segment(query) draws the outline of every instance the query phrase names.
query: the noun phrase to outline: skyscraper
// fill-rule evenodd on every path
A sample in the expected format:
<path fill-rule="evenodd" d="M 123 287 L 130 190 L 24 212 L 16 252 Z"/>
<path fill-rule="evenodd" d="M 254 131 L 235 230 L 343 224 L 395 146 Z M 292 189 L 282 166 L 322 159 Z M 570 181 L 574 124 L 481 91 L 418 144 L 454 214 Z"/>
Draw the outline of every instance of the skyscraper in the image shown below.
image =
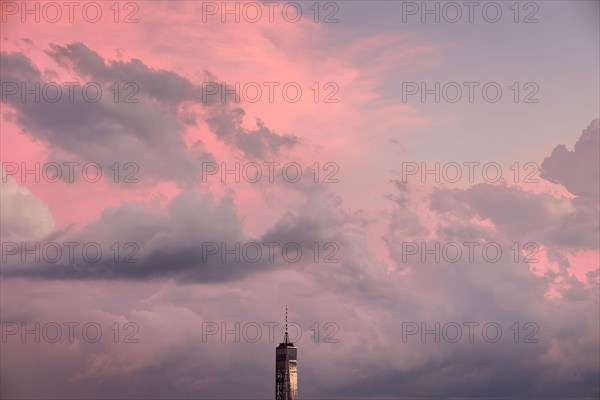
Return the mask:
<path fill-rule="evenodd" d="M 276 350 L 276 400 L 298 400 L 297 362 L 297 349 L 293 343 L 289 342 L 288 329 L 287 306 L 286 307 L 286 318 L 284 342 L 280 343 Z"/>

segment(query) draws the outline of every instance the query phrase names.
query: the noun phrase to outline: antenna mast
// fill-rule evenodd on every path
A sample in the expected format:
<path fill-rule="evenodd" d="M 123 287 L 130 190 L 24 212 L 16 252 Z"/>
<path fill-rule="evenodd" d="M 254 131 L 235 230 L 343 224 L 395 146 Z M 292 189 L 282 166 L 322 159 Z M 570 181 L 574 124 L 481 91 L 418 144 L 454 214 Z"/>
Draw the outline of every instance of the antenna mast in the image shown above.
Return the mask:
<path fill-rule="evenodd" d="M 285 321 L 285 343 L 287 344 L 289 343 L 288 336 L 288 308 L 286 304 Z"/>

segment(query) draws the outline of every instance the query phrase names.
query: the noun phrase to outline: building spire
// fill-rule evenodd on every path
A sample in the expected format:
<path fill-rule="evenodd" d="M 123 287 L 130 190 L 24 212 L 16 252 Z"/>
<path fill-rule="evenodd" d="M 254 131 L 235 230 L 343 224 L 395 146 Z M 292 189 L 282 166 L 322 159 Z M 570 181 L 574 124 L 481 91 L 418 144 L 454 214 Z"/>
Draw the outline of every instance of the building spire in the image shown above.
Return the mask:
<path fill-rule="evenodd" d="M 286 304 L 285 319 L 285 343 L 287 344 L 289 343 L 288 336 L 288 308 Z"/>

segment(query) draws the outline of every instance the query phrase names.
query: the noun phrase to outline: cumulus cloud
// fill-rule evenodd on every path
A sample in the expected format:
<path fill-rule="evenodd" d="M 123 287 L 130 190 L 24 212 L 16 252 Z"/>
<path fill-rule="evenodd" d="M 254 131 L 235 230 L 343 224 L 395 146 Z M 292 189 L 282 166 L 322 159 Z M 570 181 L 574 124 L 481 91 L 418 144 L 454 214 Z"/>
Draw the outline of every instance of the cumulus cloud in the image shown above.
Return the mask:
<path fill-rule="evenodd" d="M 467 189 L 435 189 L 431 195 L 431 209 L 441 213 L 451 213 L 459 218 L 468 219 L 475 218 L 488 219 L 506 236 L 522 242 L 532 241 L 542 244 L 563 246 L 575 249 L 598 249 L 599 216 L 597 207 L 578 199 L 557 198 L 547 194 L 536 194 L 525 191 L 520 188 L 487 184 L 479 184 Z"/>
<path fill-rule="evenodd" d="M 243 108 L 220 101 L 223 85 L 215 84 L 218 92 L 210 96 L 205 95 L 203 85 L 198 85 L 172 71 L 152 69 L 139 59 L 107 62 L 96 52 L 80 42 L 64 46 L 52 44 L 47 53 L 57 64 L 76 73 L 83 82 L 92 82 L 100 88 L 101 97 L 96 101 L 96 89 L 92 88 L 84 93 L 81 85 L 72 90 L 62 85 L 62 97 L 55 102 L 33 101 L 33 94 L 23 101 L 20 94 L 13 95 L 5 93 L 7 102 L 15 112 L 7 115 L 29 135 L 50 144 L 55 154 L 59 151 L 98 163 L 105 169 L 117 162 L 133 162 L 139 166 L 139 177 L 146 176 L 183 183 L 197 182 L 202 163 L 215 160 L 201 139 L 188 146 L 184 139 L 190 126 L 196 125 L 197 112 L 201 114 L 216 137 L 238 150 L 246 157 L 261 159 L 300 144 L 300 138 L 292 135 L 279 135 L 268 128 L 262 120 L 258 120 L 254 130 L 242 127 Z M 38 84 L 38 92 L 50 98 L 54 97 L 55 89 L 41 90 L 50 83 L 26 55 L 19 52 L 7 53 L 3 51 L 0 55 L 3 66 L 2 84 L 4 89 L 16 84 L 32 89 Z M 114 85 L 118 85 L 118 94 Z"/>
<path fill-rule="evenodd" d="M 558 197 L 543 193 L 532 193 L 523 188 L 502 185 L 480 184 L 464 189 L 434 189 L 430 197 L 431 209 L 438 213 L 445 213 L 463 221 L 474 218 L 490 221 L 496 229 L 508 238 L 523 242 L 531 241 L 549 246 L 571 251 L 596 250 L 600 247 L 599 235 L 600 225 L 599 205 L 598 200 L 600 139 L 599 120 L 593 120 L 576 143 L 574 152 L 569 151 L 563 146 L 557 146 L 543 162 L 541 176 L 555 183 L 561 184 L 577 197 L 571 199 L 564 197 Z"/>
<path fill-rule="evenodd" d="M 232 197 L 228 195 L 218 201 L 207 192 L 186 191 L 173 199 L 165 213 L 139 202 L 122 203 L 119 207 L 105 210 L 99 219 L 91 222 L 79 231 L 69 228 L 55 232 L 43 242 L 61 243 L 74 242 L 83 244 L 96 243 L 103 250 L 102 259 L 93 262 L 76 251 L 74 261 L 69 261 L 66 256 L 55 262 L 36 262 L 32 256 L 23 263 L 19 252 L 9 256 L 3 272 L 4 276 L 23 276 L 68 279 L 116 279 L 137 280 L 171 277 L 180 282 L 209 282 L 237 280 L 248 274 L 282 268 L 294 269 L 311 265 L 316 256 L 320 263 L 327 257 L 333 261 L 339 258 L 348 243 L 344 229 L 355 221 L 343 219 L 340 210 L 329 204 L 336 204 L 337 198 L 321 188 L 308 193 L 305 203 L 296 210 L 290 210 L 272 227 L 259 237 L 252 237 L 246 233 Z M 131 249 L 122 253 L 133 255 L 127 261 L 122 257 L 116 262 L 112 249 L 114 242 Z M 361 268 L 356 265 L 355 271 L 360 274 Z"/>
<path fill-rule="evenodd" d="M 185 125 L 176 114 L 143 100 L 136 103 L 115 102 L 107 85 L 101 85 L 102 97 L 96 103 L 85 100 L 81 85 L 74 91 L 72 102 L 65 86 L 59 102 L 51 103 L 44 101 L 33 101 L 33 95 L 23 101 L 20 95 L 7 96 L 7 102 L 15 112 L 8 116 L 29 135 L 50 145 L 54 151 L 81 158 L 86 161 L 95 162 L 105 169 L 117 162 L 132 162 L 140 166 L 139 176 L 148 176 L 185 183 L 195 181 L 194 172 L 200 169 L 201 162 L 214 160 L 200 145 L 189 150 L 184 141 Z M 2 85 L 22 84 L 32 90 L 37 84 L 39 89 L 48 83 L 29 58 L 21 53 L 1 53 L 3 69 Z"/>
<path fill-rule="evenodd" d="M 79 73 L 90 78 L 107 82 L 134 82 L 139 86 L 140 92 L 159 102 L 175 109 L 182 104 L 189 103 L 201 106 L 204 110 L 204 116 L 209 126 L 218 138 L 240 150 L 248 157 L 261 159 L 269 155 L 276 154 L 280 149 L 290 148 L 300 143 L 299 137 L 291 135 L 279 135 L 268 128 L 262 120 L 256 121 L 257 129 L 253 130 L 242 127 L 242 118 L 245 113 L 244 109 L 233 104 L 230 95 L 222 97 L 222 90 L 235 91 L 235 89 L 219 83 L 217 77 L 205 71 L 205 83 L 196 85 L 187 79 L 171 71 L 152 69 L 136 58 L 128 62 L 114 61 L 108 63 L 98 54 L 80 42 L 65 46 L 51 45 L 51 50 L 47 52 L 53 59 L 62 64 L 73 68 Z"/>
<path fill-rule="evenodd" d="M 573 151 L 568 150 L 565 145 L 560 145 L 555 148 L 550 156 L 545 158 L 541 168 L 541 177 L 546 179 L 554 183 L 562 184 L 573 194 L 577 196 L 587 197 L 591 197 L 597 200 L 600 195 L 600 157 L 599 153 L 600 141 L 600 120 L 594 119 L 590 124 L 583 132 L 574 147 Z"/>

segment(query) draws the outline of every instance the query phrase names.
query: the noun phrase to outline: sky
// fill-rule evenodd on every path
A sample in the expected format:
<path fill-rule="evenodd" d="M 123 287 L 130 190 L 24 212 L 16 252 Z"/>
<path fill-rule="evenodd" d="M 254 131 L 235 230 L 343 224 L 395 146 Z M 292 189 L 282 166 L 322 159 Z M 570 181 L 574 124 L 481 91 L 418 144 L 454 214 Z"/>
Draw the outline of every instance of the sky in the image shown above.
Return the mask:
<path fill-rule="evenodd" d="M 282 339 L 286 304 L 289 309 L 290 336 L 298 348 L 298 389 L 302 399 L 517 398 L 597 398 L 600 394 L 600 204 L 600 3 L 596 1 L 443 2 L 381 1 L 220 2 L 182 1 L 14 2 L 0 1 L 0 160 L 1 166 L 0 397 L 10 399 L 266 399 L 274 397 L 275 348 Z"/>

